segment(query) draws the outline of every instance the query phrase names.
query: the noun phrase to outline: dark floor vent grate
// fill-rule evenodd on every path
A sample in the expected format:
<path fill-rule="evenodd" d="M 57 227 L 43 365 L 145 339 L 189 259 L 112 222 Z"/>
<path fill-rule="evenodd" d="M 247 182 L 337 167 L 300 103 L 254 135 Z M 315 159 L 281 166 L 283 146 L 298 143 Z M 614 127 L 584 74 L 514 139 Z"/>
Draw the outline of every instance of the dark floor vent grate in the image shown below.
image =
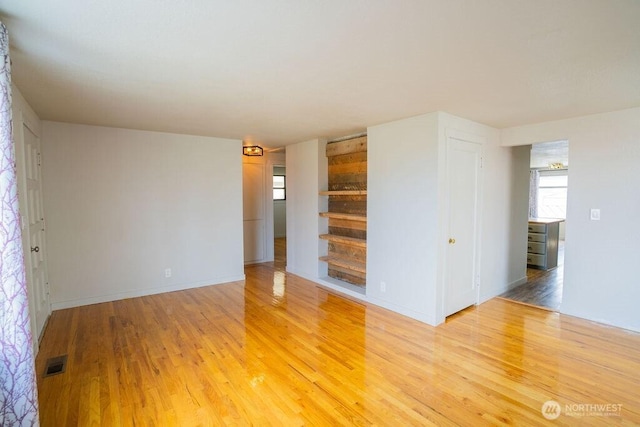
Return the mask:
<path fill-rule="evenodd" d="M 65 372 L 67 361 L 67 355 L 61 355 L 63 356 L 58 356 L 47 360 L 46 364 L 44 377 L 52 376 L 58 374 Z"/>

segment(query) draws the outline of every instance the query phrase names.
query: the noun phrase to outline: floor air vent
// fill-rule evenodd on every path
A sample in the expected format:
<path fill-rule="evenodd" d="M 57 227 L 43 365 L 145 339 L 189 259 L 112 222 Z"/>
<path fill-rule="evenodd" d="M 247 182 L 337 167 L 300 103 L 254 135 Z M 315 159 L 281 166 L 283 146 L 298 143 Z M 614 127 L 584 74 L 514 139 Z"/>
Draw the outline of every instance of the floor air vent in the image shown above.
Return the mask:
<path fill-rule="evenodd" d="M 65 372 L 67 361 L 67 355 L 64 355 L 52 358 L 47 360 L 46 364 L 44 377 L 52 376 L 58 374 Z"/>

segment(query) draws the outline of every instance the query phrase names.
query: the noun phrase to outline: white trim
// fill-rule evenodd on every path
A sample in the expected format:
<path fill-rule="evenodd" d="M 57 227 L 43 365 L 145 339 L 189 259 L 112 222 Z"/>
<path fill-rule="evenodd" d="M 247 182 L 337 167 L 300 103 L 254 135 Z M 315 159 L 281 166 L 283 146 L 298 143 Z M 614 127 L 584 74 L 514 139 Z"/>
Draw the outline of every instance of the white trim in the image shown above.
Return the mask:
<path fill-rule="evenodd" d="M 476 143 L 484 146 L 486 144 L 487 138 L 483 136 L 473 134 L 461 131 L 451 128 L 447 127 L 445 130 L 445 140 L 451 138 L 466 142 Z"/>
<path fill-rule="evenodd" d="M 287 273 L 295 275 L 313 283 L 319 287 L 329 291 L 335 292 L 358 300 L 370 304 L 392 311 L 401 315 L 406 316 L 432 326 L 437 326 L 434 316 L 421 312 L 413 310 L 382 300 L 354 291 L 321 278 L 315 278 L 305 274 L 295 272 L 287 269 Z"/>
<path fill-rule="evenodd" d="M 331 143 L 343 141 L 351 139 L 359 138 L 360 137 L 367 136 L 367 131 L 363 131 L 365 132 L 362 132 L 350 135 L 328 140 L 325 142 L 330 143 Z"/>
<path fill-rule="evenodd" d="M 489 295 L 481 295 L 480 299 L 479 304 L 481 304 L 503 293 L 511 290 L 517 287 L 526 283 L 528 279 L 527 279 L 526 275 L 508 284 L 505 289 L 503 289 L 501 293 L 498 295 L 494 295 L 493 293 Z"/>
<path fill-rule="evenodd" d="M 476 198 L 476 246 L 474 250 L 474 279 L 476 283 L 476 305 L 480 304 L 481 294 L 481 266 L 482 244 L 482 225 L 484 174 L 482 160 L 485 151 L 484 147 L 487 142 L 487 137 L 460 131 L 450 127 L 445 127 L 443 144 L 438 148 L 444 153 L 444 159 L 442 165 L 444 169 L 443 206 L 443 213 L 441 229 L 448 236 L 450 223 L 450 170 L 449 166 L 450 150 L 450 140 L 454 139 L 460 141 L 479 145 L 479 159 L 478 184 Z M 446 301 L 447 291 L 447 250 L 448 244 L 443 237 L 438 248 L 442 258 L 440 265 L 443 272 L 437 284 L 436 295 L 440 295 L 439 302 L 434 320 L 435 324 L 443 323 L 447 315 Z"/>
<path fill-rule="evenodd" d="M 34 282 L 32 274 L 32 267 L 29 249 L 30 243 L 29 216 L 34 214 L 29 211 L 26 170 L 25 143 L 25 128 L 34 135 L 40 148 L 38 155 L 41 157 L 42 149 L 42 130 L 41 121 L 29 105 L 17 87 L 12 83 L 12 101 L 11 105 L 13 146 L 17 183 L 20 215 L 21 233 L 26 285 L 28 292 L 28 304 L 34 354 L 37 355 L 39 348 L 39 344 L 45 330 L 52 311 L 50 300 L 47 255 L 46 232 L 45 230 L 41 244 L 43 257 L 42 266 L 45 281 L 43 290 L 46 294 L 46 312 L 44 321 L 40 330 L 38 330 L 38 320 L 36 314 L 36 308 Z M 44 218 L 43 185 L 42 167 L 38 166 L 40 173 L 39 183 L 40 187 L 40 202 Z"/>

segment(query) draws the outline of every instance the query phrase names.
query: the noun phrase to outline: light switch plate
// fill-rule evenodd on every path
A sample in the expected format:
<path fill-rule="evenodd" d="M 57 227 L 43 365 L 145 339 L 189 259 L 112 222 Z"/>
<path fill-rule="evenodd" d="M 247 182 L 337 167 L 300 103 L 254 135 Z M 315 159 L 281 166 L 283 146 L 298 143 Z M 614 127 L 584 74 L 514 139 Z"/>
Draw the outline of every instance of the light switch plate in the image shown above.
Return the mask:
<path fill-rule="evenodd" d="M 590 212 L 590 219 L 593 221 L 599 221 L 600 219 L 600 209 L 591 209 Z"/>

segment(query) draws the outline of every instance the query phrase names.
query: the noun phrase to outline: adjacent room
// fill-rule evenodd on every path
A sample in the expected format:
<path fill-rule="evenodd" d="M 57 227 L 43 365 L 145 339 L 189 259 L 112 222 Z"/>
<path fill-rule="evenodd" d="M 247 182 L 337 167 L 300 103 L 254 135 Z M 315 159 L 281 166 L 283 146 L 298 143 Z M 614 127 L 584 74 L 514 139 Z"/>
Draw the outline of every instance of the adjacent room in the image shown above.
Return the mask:
<path fill-rule="evenodd" d="M 551 142 L 534 144 L 531 149 L 529 193 L 528 206 L 527 265 L 526 282 L 504 293 L 502 297 L 538 307 L 558 311 L 561 305 L 564 276 L 564 251 L 566 235 L 566 214 L 569 189 L 569 150 L 568 141 L 553 141 Z"/>
<path fill-rule="evenodd" d="M 0 140 L 1 254 L 0 331 L 0 425 L 547 425 L 640 425 L 640 288 L 635 270 L 638 255 L 640 204 L 640 3 L 634 0 L 448 1 L 336 1 L 311 2 L 194 0 L 187 2 L 0 1 Z"/>

